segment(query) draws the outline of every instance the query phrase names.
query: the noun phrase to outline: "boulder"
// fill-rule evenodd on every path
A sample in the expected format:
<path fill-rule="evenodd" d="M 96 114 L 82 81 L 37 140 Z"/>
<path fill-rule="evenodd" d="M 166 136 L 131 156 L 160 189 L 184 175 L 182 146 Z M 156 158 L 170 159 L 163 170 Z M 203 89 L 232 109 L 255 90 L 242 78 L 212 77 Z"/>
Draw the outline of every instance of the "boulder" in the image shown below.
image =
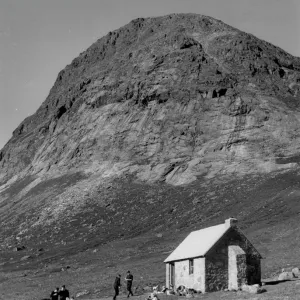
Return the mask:
<path fill-rule="evenodd" d="M 61 271 L 65 271 L 71 268 L 70 266 L 65 266 L 67 267 L 63 267 L 62 266 Z"/>
<path fill-rule="evenodd" d="M 241 289 L 243 290 L 241 291 L 247 292 L 253 294 L 257 294 L 262 293 L 267 291 L 263 288 L 261 288 L 259 284 L 250 285 L 244 284 Z"/>
<path fill-rule="evenodd" d="M 86 295 L 88 295 L 90 292 L 88 290 L 84 290 L 80 292 L 79 291 L 76 295 L 76 298 Z"/>
<path fill-rule="evenodd" d="M 297 278 L 300 276 L 300 272 L 298 267 L 294 268 L 292 270 L 293 275 Z"/>
<path fill-rule="evenodd" d="M 21 251 L 27 248 L 24 246 L 18 246 L 14 248 L 14 251 Z"/>
<path fill-rule="evenodd" d="M 294 276 L 293 272 L 285 272 L 287 271 L 283 272 L 280 275 L 279 273 L 278 279 L 279 281 L 290 280 L 294 279 L 295 278 L 295 274 Z"/>
<path fill-rule="evenodd" d="M 25 255 L 27 256 L 24 256 L 19 260 L 23 261 L 28 259 L 32 257 L 29 255 Z"/>

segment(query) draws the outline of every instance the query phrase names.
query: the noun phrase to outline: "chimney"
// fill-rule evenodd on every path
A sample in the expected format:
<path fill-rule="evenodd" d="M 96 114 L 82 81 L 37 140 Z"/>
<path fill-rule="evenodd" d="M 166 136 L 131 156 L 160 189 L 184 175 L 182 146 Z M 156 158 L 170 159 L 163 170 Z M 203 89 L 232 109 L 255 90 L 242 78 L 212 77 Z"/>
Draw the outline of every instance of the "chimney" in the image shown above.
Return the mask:
<path fill-rule="evenodd" d="M 239 221 L 235 218 L 231 217 L 227 219 L 226 218 L 225 223 L 226 227 L 236 227 L 238 222 Z"/>

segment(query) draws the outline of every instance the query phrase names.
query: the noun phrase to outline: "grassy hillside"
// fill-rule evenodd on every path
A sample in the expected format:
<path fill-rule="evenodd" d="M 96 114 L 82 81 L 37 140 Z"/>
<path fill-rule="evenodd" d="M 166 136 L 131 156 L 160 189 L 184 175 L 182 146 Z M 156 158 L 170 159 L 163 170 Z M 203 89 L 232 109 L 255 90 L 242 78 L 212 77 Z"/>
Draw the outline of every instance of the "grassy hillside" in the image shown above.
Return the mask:
<path fill-rule="evenodd" d="M 96 295 L 99 289 L 105 294 L 109 294 L 111 283 L 116 273 L 124 273 L 128 269 L 133 271 L 136 279 L 134 283 L 143 286 L 164 282 L 164 259 L 190 231 L 221 223 L 230 215 L 239 219 L 239 225 L 263 256 L 263 277 L 269 277 L 287 267 L 298 266 L 299 249 L 300 179 L 298 172 L 270 173 L 268 176 L 246 176 L 237 180 L 219 177 L 209 181 L 199 180 L 187 186 L 177 187 L 159 183 L 146 185 L 134 181 L 130 178 L 115 181 L 99 191 L 97 195 L 90 196 L 88 203 L 80 203 L 77 208 L 63 219 L 58 219 L 48 225 L 30 227 L 26 234 L 31 239 L 21 239 L 17 244 L 26 246 L 26 250 L 14 252 L 12 248 L 2 250 L 0 258 L 1 288 L 8 292 L 9 287 L 14 285 L 14 299 L 18 299 L 21 292 L 36 295 L 34 286 L 45 293 L 51 288 L 64 282 L 73 290 L 87 289 Z M 37 197 L 41 199 L 49 189 L 56 186 L 52 180 L 40 188 L 36 187 L 36 194 L 31 194 L 32 198 Z M 67 185 L 73 183 L 79 184 L 87 180 L 77 174 L 65 181 Z M 10 232 L 2 230 L 1 237 L 8 241 Z M 14 217 L 22 216 L 21 211 L 15 210 Z M 102 195 L 106 195 L 106 204 L 101 203 Z M 21 260 L 26 255 L 30 255 L 29 259 Z"/>

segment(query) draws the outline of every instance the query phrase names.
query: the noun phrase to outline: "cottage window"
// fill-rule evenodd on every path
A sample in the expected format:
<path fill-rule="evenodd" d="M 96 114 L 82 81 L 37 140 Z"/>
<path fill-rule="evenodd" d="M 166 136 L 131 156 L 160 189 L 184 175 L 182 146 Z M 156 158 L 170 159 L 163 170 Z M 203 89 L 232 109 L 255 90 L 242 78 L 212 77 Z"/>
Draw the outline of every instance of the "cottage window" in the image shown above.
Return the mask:
<path fill-rule="evenodd" d="M 193 259 L 189 259 L 189 274 L 193 274 L 194 272 L 194 260 Z"/>

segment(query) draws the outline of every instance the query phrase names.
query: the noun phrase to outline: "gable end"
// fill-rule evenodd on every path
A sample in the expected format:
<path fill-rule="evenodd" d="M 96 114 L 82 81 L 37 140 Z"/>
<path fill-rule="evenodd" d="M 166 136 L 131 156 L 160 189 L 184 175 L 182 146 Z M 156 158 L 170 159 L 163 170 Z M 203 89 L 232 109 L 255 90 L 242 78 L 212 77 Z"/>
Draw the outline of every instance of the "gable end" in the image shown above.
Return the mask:
<path fill-rule="evenodd" d="M 246 254 L 252 254 L 256 256 L 260 259 L 262 259 L 262 256 L 245 235 L 238 227 L 230 227 L 218 241 L 209 249 L 205 255 L 206 256 L 218 251 L 218 248 L 222 248 L 225 244 L 227 246 L 226 247 L 234 245 L 238 245 L 239 246 L 244 250 Z"/>

